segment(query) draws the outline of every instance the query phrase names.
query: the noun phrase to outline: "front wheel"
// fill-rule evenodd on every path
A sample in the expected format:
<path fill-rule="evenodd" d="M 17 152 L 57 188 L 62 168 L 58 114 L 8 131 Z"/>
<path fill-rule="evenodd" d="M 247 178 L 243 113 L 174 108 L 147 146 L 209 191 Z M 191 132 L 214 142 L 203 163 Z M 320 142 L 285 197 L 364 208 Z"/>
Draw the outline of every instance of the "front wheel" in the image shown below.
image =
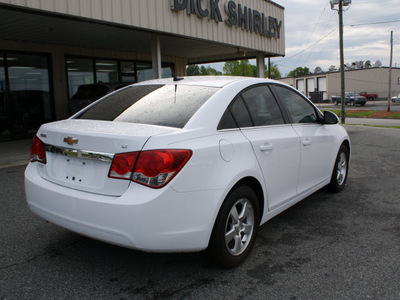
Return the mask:
<path fill-rule="evenodd" d="M 236 188 L 228 194 L 221 208 L 216 221 L 214 227 L 210 242 L 210 252 L 212 260 L 217 264 L 227 268 L 233 268 L 238 266 L 243 263 L 253 247 L 260 220 L 259 206 L 255 192 L 248 186 L 243 185 Z"/>
<path fill-rule="evenodd" d="M 344 145 L 342 145 L 339 150 L 335 163 L 334 169 L 332 175 L 330 185 L 331 190 L 336 193 L 342 191 L 344 188 L 347 180 L 349 161 L 349 149 Z"/>

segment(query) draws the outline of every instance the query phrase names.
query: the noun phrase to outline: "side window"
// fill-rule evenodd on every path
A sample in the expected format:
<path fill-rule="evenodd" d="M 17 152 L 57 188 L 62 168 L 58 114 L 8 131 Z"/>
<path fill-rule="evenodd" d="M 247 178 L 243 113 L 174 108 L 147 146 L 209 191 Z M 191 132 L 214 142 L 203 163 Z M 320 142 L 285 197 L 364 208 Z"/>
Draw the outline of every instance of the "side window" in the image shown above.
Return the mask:
<path fill-rule="evenodd" d="M 286 105 L 293 120 L 293 123 L 316 123 L 318 120 L 317 113 L 314 107 L 305 99 L 294 91 L 287 88 L 281 86 L 275 85 L 274 87 L 280 98 Z"/>
<path fill-rule="evenodd" d="M 229 106 L 229 110 L 231 111 L 232 115 L 238 126 L 239 127 L 249 127 L 253 126 L 252 122 L 247 109 L 244 103 L 242 98 L 240 96 L 233 100 L 233 101 Z"/>
<path fill-rule="evenodd" d="M 249 111 L 251 117 L 255 126 L 276 125 L 285 123 L 282 114 L 274 97 L 270 90 L 267 86 L 258 86 L 253 88 L 249 89 L 242 93 L 243 99 Z"/>

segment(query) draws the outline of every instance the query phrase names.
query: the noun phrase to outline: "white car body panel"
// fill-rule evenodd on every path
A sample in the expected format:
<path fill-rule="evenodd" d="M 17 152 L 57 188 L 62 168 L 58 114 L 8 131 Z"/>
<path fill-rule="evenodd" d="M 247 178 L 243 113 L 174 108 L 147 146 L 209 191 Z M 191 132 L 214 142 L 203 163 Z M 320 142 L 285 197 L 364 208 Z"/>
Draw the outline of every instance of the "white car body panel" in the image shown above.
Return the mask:
<path fill-rule="evenodd" d="M 258 160 L 264 175 L 264 182 L 268 197 L 268 209 L 272 210 L 286 202 L 291 200 L 297 196 L 297 185 L 299 172 L 300 158 L 300 144 L 299 137 L 293 129 L 292 125 L 288 124 L 286 125 L 269 126 L 253 128 L 248 128 L 241 130 L 252 144 L 254 152 Z"/>
<path fill-rule="evenodd" d="M 301 154 L 301 161 L 300 170 L 297 189 L 297 193 L 302 193 L 319 185 L 323 182 L 330 180 L 332 173 L 332 163 L 335 159 L 337 154 L 337 149 L 333 148 L 332 133 L 329 126 L 325 126 L 320 124 L 297 124 L 293 126 L 294 130 L 296 131 L 300 138 Z"/>

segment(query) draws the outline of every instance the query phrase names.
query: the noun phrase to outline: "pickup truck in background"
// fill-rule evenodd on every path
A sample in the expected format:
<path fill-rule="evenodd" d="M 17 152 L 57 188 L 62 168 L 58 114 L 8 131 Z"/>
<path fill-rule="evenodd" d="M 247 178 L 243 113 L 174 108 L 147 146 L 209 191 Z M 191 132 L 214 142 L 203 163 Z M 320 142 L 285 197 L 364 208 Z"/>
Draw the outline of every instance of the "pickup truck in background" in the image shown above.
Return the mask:
<path fill-rule="evenodd" d="M 349 104 L 353 106 L 358 105 L 364 106 L 366 104 L 367 100 L 368 99 L 363 96 L 361 96 L 355 93 L 351 93 L 347 92 L 345 94 L 345 105 Z M 332 97 L 332 102 L 336 105 L 338 105 L 340 102 L 341 104 L 341 96 L 339 95 L 335 95 L 333 96 Z"/>
<path fill-rule="evenodd" d="M 371 100 L 371 101 L 376 99 L 378 98 L 378 94 L 369 94 L 366 92 L 361 92 L 359 95 L 364 97 L 369 100 Z"/>

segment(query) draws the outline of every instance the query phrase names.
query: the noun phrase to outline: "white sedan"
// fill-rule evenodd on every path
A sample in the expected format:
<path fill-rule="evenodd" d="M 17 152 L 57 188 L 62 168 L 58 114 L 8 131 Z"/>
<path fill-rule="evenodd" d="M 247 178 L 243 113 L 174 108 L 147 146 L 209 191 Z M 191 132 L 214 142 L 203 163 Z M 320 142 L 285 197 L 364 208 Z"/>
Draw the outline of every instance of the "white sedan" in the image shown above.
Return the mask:
<path fill-rule="evenodd" d="M 225 267 L 235 267 L 244 261 L 254 244 L 258 227 L 281 212 L 325 186 L 338 193 L 345 187 L 350 159 L 350 141 L 346 130 L 339 125 L 337 116 L 327 110 L 323 114 L 304 96 L 289 86 L 272 80 L 235 77 L 188 77 L 180 80 L 168 79 L 155 80 L 131 85 L 102 98 L 68 119 L 42 125 L 32 143 L 31 160 L 25 172 L 25 186 L 27 202 L 31 211 L 51 222 L 83 235 L 114 244 L 150 252 L 179 252 L 200 251 L 209 247 L 212 260 Z"/>

